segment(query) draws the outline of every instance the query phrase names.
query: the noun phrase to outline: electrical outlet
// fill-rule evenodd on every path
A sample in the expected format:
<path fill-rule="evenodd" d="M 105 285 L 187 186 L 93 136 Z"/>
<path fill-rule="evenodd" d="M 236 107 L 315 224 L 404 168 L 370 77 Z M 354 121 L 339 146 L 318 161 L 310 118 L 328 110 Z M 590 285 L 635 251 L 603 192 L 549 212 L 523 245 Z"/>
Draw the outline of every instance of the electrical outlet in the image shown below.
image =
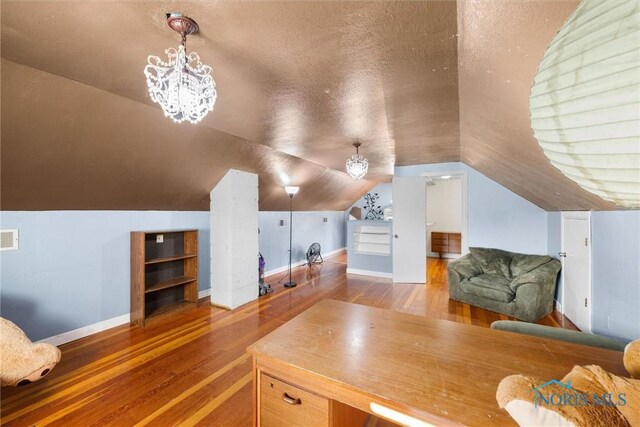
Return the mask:
<path fill-rule="evenodd" d="M 164 237 L 163 234 L 158 234 L 156 237 L 156 243 L 163 243 L 164 239 L 162 238 Z"/>
<path fill-rule="evenodd" d="M 327 223 L 328 222 L 328 218 L 326 217 L 323 218 L 323 223 Z"/>
<path fill-rule="evenodd" d="M 280 219 L 279 222 L 279 226 L 284 226 L 286 223 L 286 221 L 282 219 Z"/>

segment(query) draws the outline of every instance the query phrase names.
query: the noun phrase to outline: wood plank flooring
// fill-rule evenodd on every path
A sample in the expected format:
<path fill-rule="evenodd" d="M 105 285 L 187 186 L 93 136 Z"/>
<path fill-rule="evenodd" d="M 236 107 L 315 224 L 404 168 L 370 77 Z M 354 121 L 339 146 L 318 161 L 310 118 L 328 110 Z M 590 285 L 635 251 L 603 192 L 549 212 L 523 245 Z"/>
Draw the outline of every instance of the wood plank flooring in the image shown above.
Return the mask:
<path fill-rule="evenodd" d="M 275 292 L 231 312 L 210 306 L 208 299 L 201 300 L 197 308 L 166 316 L 153 322 L 144 329 L 126 324 L 62 346 L 62 360 L 52 373 L 40 382 L 18 388 L 1 389 L 0 424 L 9 426 L 46 425 L 73 426 L 171 426 L 252 426 L 252 387 L 251 360 L 245 352 L 246 347 L 322 299 L 331 298 L 425 316 L 488 327 L 492 321 L 509 317 L 448 299 L 446 268 L 446 260 L 428 259 L 428 285 L 392 284 L 390 280 L 346 274 L 346 253 L 325 260 L 324 264 L 294 269 L 293 280 L 298 282 L 297 288 L 287 289 L 282 286 L 284 275 L 267 278 Z M 562 314 L 554 313 L 538 322 L 547 325 L 576 329 Z"/>

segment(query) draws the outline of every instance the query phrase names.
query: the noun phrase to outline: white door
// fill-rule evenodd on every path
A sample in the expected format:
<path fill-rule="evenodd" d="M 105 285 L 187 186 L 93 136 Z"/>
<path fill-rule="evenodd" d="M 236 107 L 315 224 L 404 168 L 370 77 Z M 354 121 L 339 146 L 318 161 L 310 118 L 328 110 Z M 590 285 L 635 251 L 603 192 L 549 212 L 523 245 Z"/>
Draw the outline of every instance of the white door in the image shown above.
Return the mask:
<path fill-rule="evenodd" d="M 393 212 L 393 282 L 416 283 L 426 283 L 426 246 L 425 237 L 426 229 L 425 225 L 426 205 L 425 179 L 421 177 L 394 177 L 392 186 Z"/>
<path fill-rule="evenodd" d="M 590 310 L 591 302 L 591 277 L 590 240 L 590 217 L 588 212 L 562 212 L 562 237 L 561 244 L 562 250 L 560 254 L 563 266 L 562 270 L 563 292 L 562 308 L 565 316 L 571 320 L 580 330 L 590 332 L 591 328 Z"/>

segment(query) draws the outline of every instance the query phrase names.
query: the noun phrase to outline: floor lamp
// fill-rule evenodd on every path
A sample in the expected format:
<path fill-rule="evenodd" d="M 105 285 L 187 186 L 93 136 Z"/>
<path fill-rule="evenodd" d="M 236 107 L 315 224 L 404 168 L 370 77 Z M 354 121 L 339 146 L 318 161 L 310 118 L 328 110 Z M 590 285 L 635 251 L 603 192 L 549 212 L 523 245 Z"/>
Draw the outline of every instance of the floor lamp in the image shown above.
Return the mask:
<path fill-rule="evenodd" d="M 298 285 L 291 280 L 292 258 L 292 216 L 293 202 L 293 198 L 298 191 L 299 191 L 299 187 L 295 186 L 286 186 L 285 189 L 290 198 L 290 232 L 289 263 L 289 270 L 288 268 L 289 276 L 289 280 L 283 286 L 287 288 L 292 288 Z"/>

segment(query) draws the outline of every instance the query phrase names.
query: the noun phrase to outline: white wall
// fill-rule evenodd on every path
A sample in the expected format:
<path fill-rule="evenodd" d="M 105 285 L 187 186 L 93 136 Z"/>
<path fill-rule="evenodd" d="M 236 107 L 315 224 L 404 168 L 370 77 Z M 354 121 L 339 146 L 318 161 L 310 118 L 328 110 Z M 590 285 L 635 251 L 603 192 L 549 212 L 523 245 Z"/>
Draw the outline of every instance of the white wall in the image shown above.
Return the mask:
<path fill-rule="evenodd" d="M 435 184 L 427 186 L 426 197 L 427 197 L 426 204 L 427 222 L 434 223 L 431 229 L 432 232 L 462 232 L 462 181 L 459 179 L 452 179 L 447 181 L 441 180 L 437 180 Z"/>

